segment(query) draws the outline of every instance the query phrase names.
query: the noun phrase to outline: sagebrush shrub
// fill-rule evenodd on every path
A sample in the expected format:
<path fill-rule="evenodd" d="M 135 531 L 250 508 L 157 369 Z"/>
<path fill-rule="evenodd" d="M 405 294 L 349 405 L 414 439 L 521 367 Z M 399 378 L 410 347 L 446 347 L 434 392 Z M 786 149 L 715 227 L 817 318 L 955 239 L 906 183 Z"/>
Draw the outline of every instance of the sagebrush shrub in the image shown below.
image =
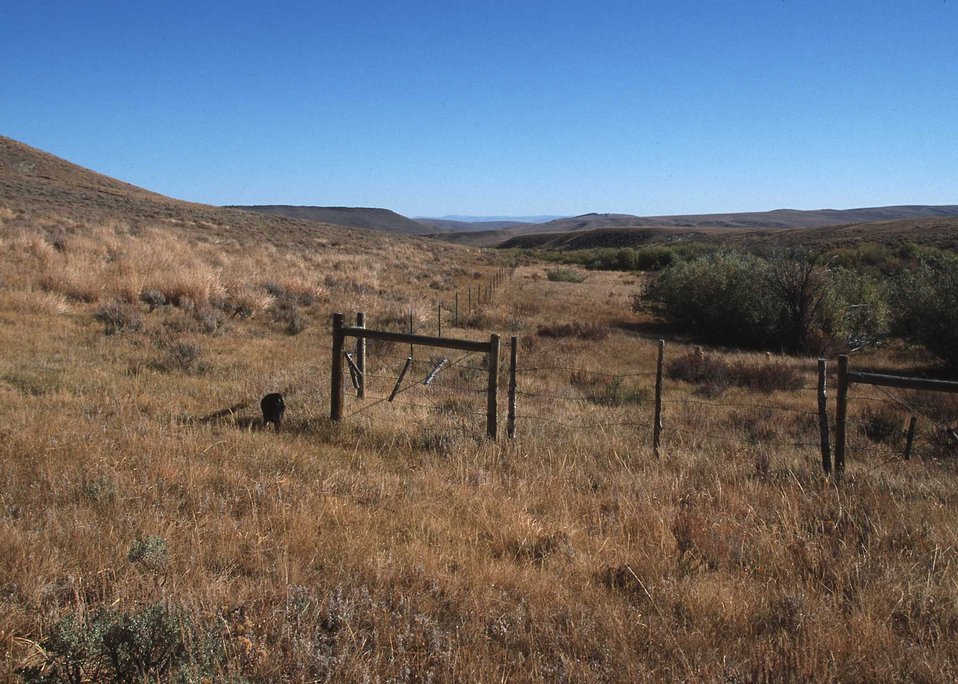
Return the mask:
<path fill-rule="evenodd" d="M 155 572 L 165 569 L 169 561 L 168 544 L 164 538 L 157 536 L 147 536 L 145 537 L 137 537 L 131 544 L 128 554 L 129 562 L 141 565 L 148 570 Z"/>
<path fill-rule="evenodd" d="M 184 340 L 173 340 L 171 341 L 163 341 L 159 344 L 163 350 L 163 355 L 155 365 L 159 370 L 170 372 L 177 371 L 192 374 L 202 374 L 209 370 L 209 365 L 202 360 L 202 348 L 198 345 Z"/>
<path fill-rule="evenodd" d="M 137 332 L 143 329 L 143 318 L 137 309 L 128 303 L 119 300 L 115 300 L 97 309 L 95 319 L 104 324 L 104 332 L 108 335 Z"/>
<path fill-rule="evenodd" d="M 197 681 L 222 673 L 227 654 L 226 640 L 215 630 L 202 628 L 180 608 L 157 604 L 127 612 L 102 607 L 86 613 L 79 612 L 66 615 L 56 623 L 39 645 L 40 662 L 19 668 L 17 672 L 26 684 L 52 684 L 94 682 Z"/>

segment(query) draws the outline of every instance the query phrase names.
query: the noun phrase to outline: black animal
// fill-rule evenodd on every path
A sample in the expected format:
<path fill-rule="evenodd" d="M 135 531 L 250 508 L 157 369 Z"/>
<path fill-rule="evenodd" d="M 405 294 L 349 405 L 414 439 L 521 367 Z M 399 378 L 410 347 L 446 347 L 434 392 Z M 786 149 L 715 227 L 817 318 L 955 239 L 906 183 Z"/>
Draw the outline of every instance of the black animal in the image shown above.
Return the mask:
<path fill-rule="evenodd" d="M 285 411 L 285 405 L 282 395 L 278 393 L 272 393 L 265 395 L 261 401 L 261 408 L 263 415 L 264 427 L 270 423 L 273 423 L 277 432 L 280 430 L 280 426 L 281 420 Z"/>

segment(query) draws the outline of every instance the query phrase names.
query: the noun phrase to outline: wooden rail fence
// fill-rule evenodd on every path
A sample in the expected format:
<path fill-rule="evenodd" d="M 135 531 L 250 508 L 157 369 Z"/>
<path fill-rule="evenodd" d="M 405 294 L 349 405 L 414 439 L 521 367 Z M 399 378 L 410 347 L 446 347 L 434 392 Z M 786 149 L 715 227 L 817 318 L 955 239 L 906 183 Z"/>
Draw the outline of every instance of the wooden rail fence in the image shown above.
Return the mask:
<path fill-rule="evenodd" d="M 847 430 L 848 390 L 852 384 L 859 384 L 925 391 L 958 393 L 958 382 L 947 381 L 864 372 L 850 371 L 848 355 L 840 355 L 839 359 L 836 416 L 835 470 L 838 477 L 844 473 L 846 456 Z M 916 418 L 912 417 L 909 424 L 905 453 L 905 459 L 909 457 L 914 438 Z"/>
<path fill-rule="evenodd" d="M 365 325 L 365 313 L 357 314 L 357 326 L 344 326 L 344 315 L 336 312 L 333 316 L 330 417 L 334 422 L 343 420 L 344 398 L 343 386 L 344 376 L 344 360 L 349 363 L 356 379 L 357 396 L 365 397 L 365 376 L 366 358 L 365 341 L 370 339 L 405 344 L 430 347 L 484 353 L 487 357 L 488 372 L 487 395 L 487 435 L 493 439 L 497 438 L 499 357 L 500 353 L 500 335 L 491 334 L 488 341 L 478 341 L 367 329 Z M 355 362 L 347 355 L 345 347 L 346 339 L 352 337 L 357 341 Z M 397 389 L 411 363 L 411 355 L 397 383 Z"/>
<path fill-rule="evenodd" d="M 486 433 L 494 441 L 498 436 L 498 405 L 500 362 L 500 335 L 492 333 L 487 341 L 481 341 L 372 329 L 366 328 L 366 315 L 359 312 L 354 326 L 345 326 L 343 313 L 333 314 L 330 413 L 332 421 L 342 421 L 344 416 L 344 375 L 347 365 L 358 399 L 366 397 L 366 341 L 370 339 L 410 345 L 410 353 L 388 400 L 394 399 L 413 362 L 413 347 L 420 346 L 480 353 L 486 355 Z M 850 371 L 848 356 L 840 355 L 838 361 L 834 452 L 830 443 L 831 432 L 827 408 L 827 367 L 825 359 L 818 359 L 818 385 L 804 389 L 817 390 L 817 409 L 818 425 L 818 445 L 823 473 L 841 478 L 844 474 L 847 449 L 849 386 L 858 384 L 927 391 L 958 393 L 958 382 L 954 382 L 854 371 Z M 659 458 L 663 432 L 663 397 L 665 342 L 659 339 L 655 379 L 651 440 L 652 454 Z M 512 335 L 510 342 L 506 433 L 510 439 L 517 436 L 517 416 L 518 373 L 536 369 L 518 369 L 518 337 Z M 909 459 L 915 437 L 916 418 L 912 416 L 908 428 L 904 459 Z M 420 384 L 429 385 L 447 362 L 444 358 Z M 347 353 L 345 341 L 349 338 L 355 339 L 354 353 Z M 527 415 L 522 418 L 533 420 L 540 417 Z M 531 396 L 550 396 L 520 393 Z"/>

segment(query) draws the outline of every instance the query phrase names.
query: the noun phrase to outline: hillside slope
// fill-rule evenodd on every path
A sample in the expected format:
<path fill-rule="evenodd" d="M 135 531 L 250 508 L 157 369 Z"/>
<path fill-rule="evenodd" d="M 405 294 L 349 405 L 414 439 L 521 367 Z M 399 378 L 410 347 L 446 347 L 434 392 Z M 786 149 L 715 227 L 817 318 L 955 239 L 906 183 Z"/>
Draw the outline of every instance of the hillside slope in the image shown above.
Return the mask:
<path fill-rule="evenodd" d="M 451 231 L 458 232 L 471 232 L 495 230 L 500 230 L 517 227 L 525 224 L 520 222 L 504 220 L 488 221 L 463 221 L 448 219 L 421 218 L 416 220 L 420 223 L 439 229 L 433 232 Z"/>
<path fill-rule="evenodd" d="M 264 241 L 286 247 L 303 241 L 332 240 L 357 244 L 369 240 L 369 230 L 330 223 L 188 202 L 169 197 L 111 178 L 10 138 L 0 136 L 0 209 L 6 213 L 5 224 L 8 228 L 46 226 L 48 232 L 83 231 L 107 222 L 118 222 L 134 230 L 148 226 L 162 226 L 180 231 L 190 238 L 237 240 L 242 243 Z M 376 234 L 376 239 L 387 239 L 386 246 L 394 240 L 420 240 L 411 236 Z"/>
<path fill-rule="evenodd" d="M 424 224 L 387 209 L 377 208 L 331 207 L 279 205 L 256 205 L 242 206 L 238 205 L 231 208 L 267 214 L 353 227 L 378 230 L 389 233 L 420 235 L 441 232 L 448 229 Z"/>
<path fill-rule="evenodd" d="M 642 217 L 626 214 L 588 214 L 536 224 L 528 224 L 495 230 L 471 233 L 467 236 L 453 235 L 437 235 L 440 239 L 477 246 L 499 246 L 505 241 L 520 235 L 550 234 L 607 229 L 652 228 L 685 228 L 694 231 L 707 231 L 715 229 L 776 229 L 809 228 L 839 225 L 939 217 L 943 218 L 958 217 L 958 205 L 903 205 L 895 206 L 841 210 L 797 210 L 785 209 L 766 212 L 756 212 Z M 631 242 L 625 235 L 613 238 L 611 234 L 604 234 L 601 240 L 621 240 L 625 246 Z"/>
<path fill-rule="evenodd" d="M 692 229 L 672 226 L 608 228 L 568 232 L 536 233 L 514 236 L 501 242 L 498 247 L 506 249 L 533 249 L 567 251 L 581 249 L 639 247 L 652 244 L 669 244 L 679 242 L 703 242 L 764 250 L 790 248 L 830 249 L 871 242 L 894 246 L 909 243 L 939 247 L 945 249 L 958 249 L 958 217 L 928 217 L 924 218 L 803 228 L 765 229 L 705 228 Z"/>

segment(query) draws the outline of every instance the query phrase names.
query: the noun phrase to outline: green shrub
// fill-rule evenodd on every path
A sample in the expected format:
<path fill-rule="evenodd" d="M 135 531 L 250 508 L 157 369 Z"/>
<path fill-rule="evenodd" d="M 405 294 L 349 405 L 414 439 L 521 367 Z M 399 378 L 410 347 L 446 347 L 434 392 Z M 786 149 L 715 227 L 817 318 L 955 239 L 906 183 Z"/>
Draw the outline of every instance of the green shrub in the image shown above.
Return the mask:
<path fill-rule="evenodd" d="M 842 268 L 829 270 L 827 278 L 828 295 L 820 317 L 817 323 L 826 346 L 840 347 L 851 349 L 877 345 L 887 337 L 891 329 L 891 313 L 887 282 L 876 277 Z"/>
<path fill-rule="evenodd" d="M 777 343 L 780 318 L 780 308 L 762 285 L 767 269 L 766 262 L 758 257 L 730 252 L 724 252 L 687 262 L 679 263 L 662 271 L 649 288 L 648 297 L 660 305 L 668 319 L 680 328 L 710 342 L 738 345 L 761 346 Z"/>
<path fill-rule="evenodd" d="M 557 282 L 580 283 L 585 280 L 585 276 L 574 270 L 563 268 L 549 269 L 546 274 L 549 281 Z"/>
<path fill-rule="evenodd" d="M 541 251 L 533 252 L 538 260 L 582 266 L 590 270 L 601 270 L 629 272 L 634 271 L 659 271 L 678 262 L 690 260 L 717 251 L 715 246 L 702 243 L 685 243 L 672 245 L 647 245 L 639 247 L 601 248 L 580 249 L 561 251 Z"/>
<path fill-rule="evenodd" d="M 836 348 L 855 348 L 878 343 L 889 333 L 889 315 L 886 288 L 874 278 L 844 269 L 822 267 L 813 256 L 800 253 L 786 253 L 767 258 L 732 252 L 725 252 L 677 264 L 662 271 L 649 287 L 646 295 L 673 324 L 705 341 L 721 344 L 819 353 Z M 635 311 L 645 307 L 646 301 L 637 296 L 632 304 Z"/>
<path fill-rule="evenodd" d="M 905 271 L 898 278 L 894 288 L 893 301 L 896 314 L 893 328 L 903 337 L 922 344 L 952 367 L 958 367 L 958 255 L 940 253 L 928 256 L 913 268 Z"/>

